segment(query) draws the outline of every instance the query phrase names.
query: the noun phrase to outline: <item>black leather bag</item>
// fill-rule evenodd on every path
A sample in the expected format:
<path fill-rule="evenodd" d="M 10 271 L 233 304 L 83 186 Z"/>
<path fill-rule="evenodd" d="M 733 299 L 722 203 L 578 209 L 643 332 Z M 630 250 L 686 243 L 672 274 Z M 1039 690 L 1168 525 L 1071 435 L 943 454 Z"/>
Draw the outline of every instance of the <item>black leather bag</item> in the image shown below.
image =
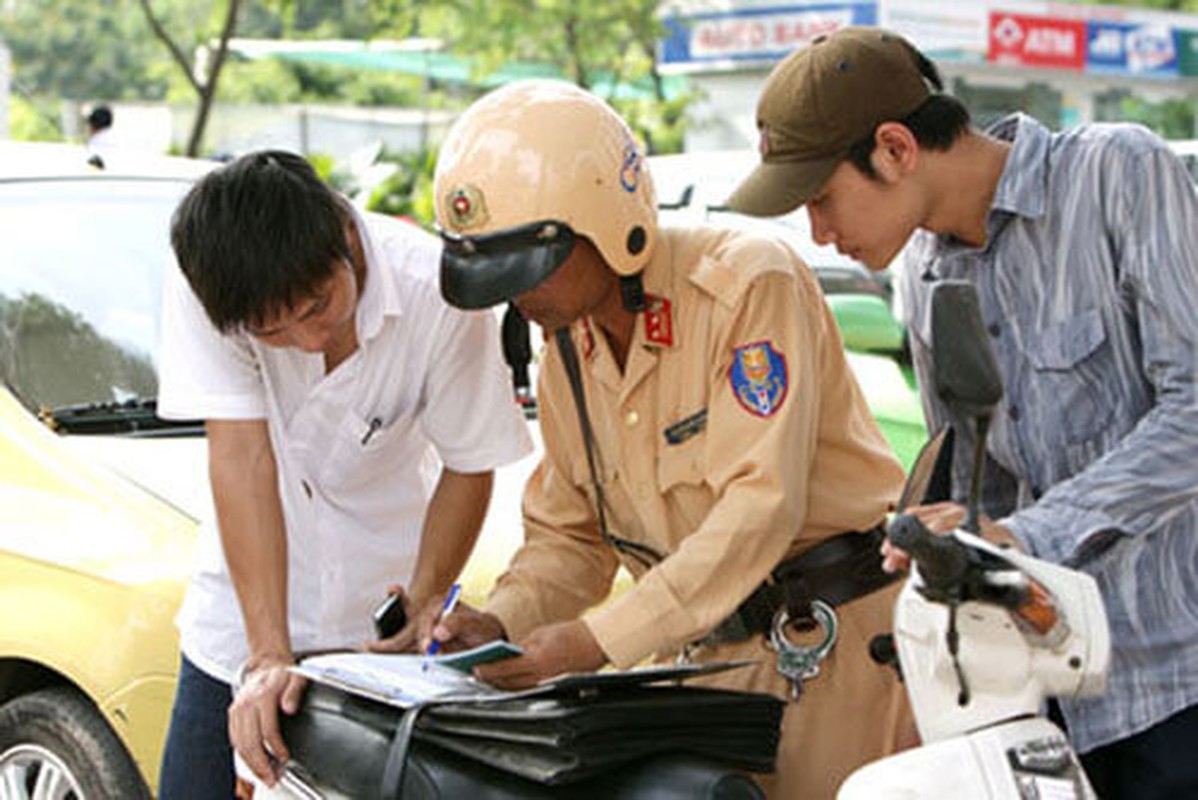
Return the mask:
<path fill-rule="evenodd" d="M 673 686 L 623 688 L 589 694 L 573 693 L 485 703 L 461 703 L 404 710 L 319 684 L 309 684 L 301 711 L 282 718 L 283 734 L 292 755 L 292 774 L 322 795 L 370 800 L 457 798 L 500 800 L 519 798 L 619 798 L 665 800 L 688 798 L 759 798 L 764 796 L 744 771 L 771 771 L 775 759 L 783 704 L 769 695 Z"/>

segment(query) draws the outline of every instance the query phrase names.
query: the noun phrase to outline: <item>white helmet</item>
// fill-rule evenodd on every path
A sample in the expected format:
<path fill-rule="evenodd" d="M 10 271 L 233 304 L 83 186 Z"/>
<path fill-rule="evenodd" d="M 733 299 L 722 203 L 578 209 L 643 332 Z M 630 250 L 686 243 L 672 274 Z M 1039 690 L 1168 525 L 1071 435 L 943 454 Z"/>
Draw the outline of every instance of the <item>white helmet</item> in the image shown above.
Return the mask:
<path fill-rule="evenodd" d="M 655 192 L 642 154 L 625 122 L 601 99 L 567 82 L 529 79 L 510 84 L 479 99 L 455 122 L 443 144 L 436 169 L 434 187 L 437 223 L 445 243 L 441 272 L 442 293 L 450 303 L 463 308 L 481 308 L 506 300 L 537 286 L 566 260 L 578 235 L 591 240 L 612 270 L 624 277 L 641 272 L 652 254 L 657 234 Z"/>

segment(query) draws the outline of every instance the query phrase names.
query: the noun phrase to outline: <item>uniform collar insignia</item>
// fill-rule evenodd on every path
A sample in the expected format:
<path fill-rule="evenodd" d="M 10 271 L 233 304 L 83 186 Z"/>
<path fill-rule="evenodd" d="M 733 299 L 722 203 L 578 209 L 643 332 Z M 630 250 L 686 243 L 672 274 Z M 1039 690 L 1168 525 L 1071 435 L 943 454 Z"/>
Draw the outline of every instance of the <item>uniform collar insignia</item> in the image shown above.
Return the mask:
<path fill-rule="evenodd" d="M 645 340 L 651 344 L 664 347 L 672 347 L 674 340 L 674 327 L 672 317 L 671 301 L 667 298 L 646 293 L 646 305 L 643 315 L 645 327 Z"/>

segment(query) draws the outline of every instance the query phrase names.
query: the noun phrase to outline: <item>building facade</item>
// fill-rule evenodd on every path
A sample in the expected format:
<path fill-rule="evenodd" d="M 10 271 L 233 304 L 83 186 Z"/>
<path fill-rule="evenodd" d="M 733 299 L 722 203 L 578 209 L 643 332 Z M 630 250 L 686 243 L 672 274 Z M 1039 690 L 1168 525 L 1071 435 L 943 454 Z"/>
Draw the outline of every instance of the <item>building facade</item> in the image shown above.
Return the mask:
<path fill-rule="evenodd" d="M 662 12 L 668 33 L 660 45 L 659 62 L 664 73 L 686 75 L 703 98 L 693 106 L 693 123 L 685 149 L 698 150 L 752 147 L 757 141 L 753 111 L 761 85 L 775 63 L 814 37 L 850 25 L 881 25 L 903 34 L 938 63 L 949 90 L 964 100 L 978 122 L 984 124 L 1017 109 L 1028 112 L 1055 128 L 1122 117 L 1125 99 L 1136 98 L 1152 103 L 1176 99 L 1187 112 L 1188 136 L 1193 136 L 1194 110 L 1198 105 L 1198 14 L 1182 14 L 1119 6 L 1099 6 L 1024 0 L 873 0 L 866 2 L 808 0 L 669 0 Z"/>

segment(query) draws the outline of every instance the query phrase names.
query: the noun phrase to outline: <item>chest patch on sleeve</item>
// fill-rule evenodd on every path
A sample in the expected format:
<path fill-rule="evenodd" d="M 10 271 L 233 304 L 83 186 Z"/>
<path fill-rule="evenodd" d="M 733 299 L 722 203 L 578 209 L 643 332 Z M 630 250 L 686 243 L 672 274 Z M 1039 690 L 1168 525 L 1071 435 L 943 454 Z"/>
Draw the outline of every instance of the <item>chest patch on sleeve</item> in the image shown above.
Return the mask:
<path fill-rule="evenodd" d="M 768 340 L 735 347 L 733 360 L 729 373 L 731 388 L 738 403 L 748 412 L 758 417 L 770 417 L 782 407 L 788 391 L 788 378 L 785 358 Z"/>

